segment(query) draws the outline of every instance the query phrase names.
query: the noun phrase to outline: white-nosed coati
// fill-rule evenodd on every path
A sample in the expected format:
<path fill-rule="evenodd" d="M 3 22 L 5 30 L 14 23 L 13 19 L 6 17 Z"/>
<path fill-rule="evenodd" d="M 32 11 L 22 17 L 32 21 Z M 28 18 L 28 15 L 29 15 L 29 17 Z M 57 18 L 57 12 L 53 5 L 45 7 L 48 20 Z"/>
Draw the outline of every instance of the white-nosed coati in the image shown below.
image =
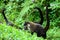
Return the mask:
<path fill-rule="evenodd" d="M 48 14 L 49 13 L 48 9 L 48 5 L 46 3 L 46 15 L 47 23 L 45 28 L 43 28 L 41 24 L 36 23 L 32 22 L 25 22 L 24 25 L 25 26 L 24 29 L 26 30 L 30 30 L 31 32 L 32 35 L 35 31 L 36 32 L 38 37 L 39 37 L 43 36 L 41 37 L 46 38 L 46 33 L 49 28 L 50 23 L 48 22 L 50 22 Z M 38 9 L 39 9 L 39 8 L 38 7 Z"/>
<path fill-rule="evenodd" d="M 22 29 L 23 28 L 19 27 L 13 23 L 8 21 L 7 17 L 5 16 L 5 12 L 3 12 L 7 9 L 3 8 L 2 10 L 2 14 L 4 18 L 4 20 L 5 20 L 7 25 L 14 26 L 18 29 Z"/>

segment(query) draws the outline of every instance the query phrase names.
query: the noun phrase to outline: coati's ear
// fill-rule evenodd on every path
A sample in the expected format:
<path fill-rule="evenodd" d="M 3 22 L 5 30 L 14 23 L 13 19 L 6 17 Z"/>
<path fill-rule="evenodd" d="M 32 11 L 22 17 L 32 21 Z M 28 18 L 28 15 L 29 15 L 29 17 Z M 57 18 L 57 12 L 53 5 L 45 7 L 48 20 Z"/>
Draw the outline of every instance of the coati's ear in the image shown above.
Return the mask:
<path fill-rule="evenodd" d="M 28 23 L 29 25 L 29 22 L 25 22 L 24 25 L 25 27 Z"/>

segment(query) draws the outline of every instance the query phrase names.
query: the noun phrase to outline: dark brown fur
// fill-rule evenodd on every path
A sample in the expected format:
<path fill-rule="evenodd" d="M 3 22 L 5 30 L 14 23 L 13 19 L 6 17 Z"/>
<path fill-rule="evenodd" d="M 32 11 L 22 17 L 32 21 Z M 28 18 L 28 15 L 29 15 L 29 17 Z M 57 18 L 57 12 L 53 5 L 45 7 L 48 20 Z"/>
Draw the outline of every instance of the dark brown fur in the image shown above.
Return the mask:
<path fill-rule="evenodd" d="M 37 33 L 38 38 L 39 37 L 41 36 L 45 38 L 46 38 L 46 33 L 43 27 L 42 26 L 42 25 L 36 23 L 30 22 L 25 22 L 24 27 L 25 25 L 24 29 L 26 30 L 30 30 L 27 28 L 29 27 L 32 35 L 34 32 Z M 29 24 L 30 26 L 31 27 L 28 26 Z"/>
<path fill-rule="evenodd" d="M 46 15 L 47 23 L 45 28 L 43 28 L 41 24 L 36 23 L 32 22 L 25 22 L 24 27 L 25 25 L 24 29 L 26 30 L 30 30 L 31 32 L 32 35 L 35 31 L 36 32 L 38 37 L 43 36 L 41 37 L 46 38 L 46 33 L 49 28 L 50 23 L 48 22 L 50 22 L 48 14 L 49 13 L 48 9 L 48 5 L 46 3 Z"/>

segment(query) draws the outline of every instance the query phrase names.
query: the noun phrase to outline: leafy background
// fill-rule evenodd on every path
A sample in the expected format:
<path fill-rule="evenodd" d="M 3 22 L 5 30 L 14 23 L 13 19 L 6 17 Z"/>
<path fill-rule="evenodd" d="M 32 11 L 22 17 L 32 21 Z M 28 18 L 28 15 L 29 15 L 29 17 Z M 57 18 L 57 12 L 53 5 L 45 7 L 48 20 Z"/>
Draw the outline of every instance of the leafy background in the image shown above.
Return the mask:
<path fill-rule="evenodd" d="M 0 40 L 60 40 L 60 0 L 50 0 L 49 2 L 51 6 L 48 8 L 52 9 L 52 10 L 49 15 L 50 21 L 50 28 L 47 32 L 47 37 L 48 38 L 44 39 L 41 37 L 37 37 L 35 32 L 34 35 L 31 35 L 28 31 L 16 29 L 15 27 L 10 26 L 6 25 L 6 23 L 1 13 L 1 10 L 5 7 L 6 8 L 5 13 L 5 14 L 9 21 L 13 22 L 14 24 L 18 25 L 18 26 L 23 28 L 24 26 L 23 25 L 25 21 L 28 21 L 39 22 L 40 18 L 39 17 L 39 12 L 33 10 L 34 7 L 36 6 L 40 7 L 43 12 L 44 20 L 44 22 L 42 26 L 44 26 L 45 28 L 46 23 L 46 19 L 45 10 L 45 6 L 46 0 L 6 0 L 0 0 L 0 22 L 4 23 L 2 24 L 0 24 Z M 5 2 L 5 1 L 6 1 L 6 5 Z M 34 11 L 34 12 L 33 13 L 33 11 Z"/>

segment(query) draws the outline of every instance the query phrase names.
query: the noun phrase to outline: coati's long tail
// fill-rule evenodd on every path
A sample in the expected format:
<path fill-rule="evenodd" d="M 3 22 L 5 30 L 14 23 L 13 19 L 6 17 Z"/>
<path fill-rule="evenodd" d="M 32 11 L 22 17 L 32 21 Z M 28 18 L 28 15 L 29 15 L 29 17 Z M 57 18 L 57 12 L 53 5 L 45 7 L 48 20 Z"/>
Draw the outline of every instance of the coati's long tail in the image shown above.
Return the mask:
<path fill-rule="evenodd" d="M 3 8 L 2 13 L 3 16 L 5 21 L 6 21 L 7 25 L 8 23 L 8 21 L 4 13 L 4 11 L 7 9 Z"/>
<path fill-rule="evenodd" d="M 46 3 L 46 15 L 47 23 L 45 29 L 44 27 L 45 31 L 46 32 L 49 28 L 50 24 L 49 15 L 48 16 L 49 12 L 49 8 L 48 10 L 49 4 L 50 3 Z"/>
<path fill-rule="evenodd" d="M 40 19 L 39 24 L 41 24 L 42 25 L 44 17 L 43 19 L 43 15 L 41 9 L 39 7 L 35 7 L 35 10 L 36 8 L 39 12 L 39 13 L 41 20 Z"/>

